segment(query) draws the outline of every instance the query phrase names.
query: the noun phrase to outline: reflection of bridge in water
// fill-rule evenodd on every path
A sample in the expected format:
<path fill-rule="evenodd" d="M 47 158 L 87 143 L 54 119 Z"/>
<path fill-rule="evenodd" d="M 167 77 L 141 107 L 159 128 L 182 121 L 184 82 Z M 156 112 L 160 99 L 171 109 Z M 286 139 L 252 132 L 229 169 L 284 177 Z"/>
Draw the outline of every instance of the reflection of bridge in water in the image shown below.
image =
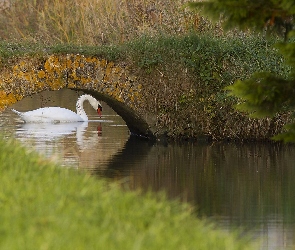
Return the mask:
<path fill-rule="evenodd" d="M 116 65 L 112 62 L 107 62 L 106 60 L 93 57 L 87 57 L 80 55 L 53 55 L 44 60 L 36 59 L 26 59 L 18 61 L 13 67 L 2 70 L 0 82 L 0 104 L 3 108 L 33 94 L 47 90 L 57 90 L 65 88 L 79 90 L 92 94 L 98 99 L 104 101 L 120 115 L 126 123 L 129 129 L 132 133 L 146 137 L 154 137 L 158 130 L 153 122 L 153 114 L 147 110 L 147 97 L 143 91 L 142 86 L 124 65 Z"/>
<path fill-rule="evenodd" d="M 165 191 L 168 197 L 191 203 L 196 207 L 198 214 L 208 216 L 226 229 L 236 229 L 240 226 L 249 233 L 253 233 L 255 237 L 263 242 L 261 249 L 286 249 L 295 244 L 294 236 L 295 228 L 295 202 L 293 192 L 295 188 L 295 171 L 294 167 L 295 155 L 295 148 L 290 145 L 284 145 L 265 143 L 212 143 L 169 143 L 168 145 L 157 143 L 152 144 L 146 140 L 140 140 L 131 136 L 122 150 L 113 156 L 106 169 L 97 173 L 103 176 L 114 179 L 126 189 L 146 191 Z"/>

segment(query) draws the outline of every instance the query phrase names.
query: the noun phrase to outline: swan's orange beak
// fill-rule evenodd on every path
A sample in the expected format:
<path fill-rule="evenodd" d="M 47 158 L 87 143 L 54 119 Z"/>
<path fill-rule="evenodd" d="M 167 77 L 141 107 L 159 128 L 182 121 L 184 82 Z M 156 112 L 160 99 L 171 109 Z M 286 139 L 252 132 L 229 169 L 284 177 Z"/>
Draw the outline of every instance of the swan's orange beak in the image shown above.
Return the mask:
<path fill-rule="evenodd" d="M 99 116 L 100 117 L 101 117 L 102 107 L 98 107 L 97 112 Z"/>

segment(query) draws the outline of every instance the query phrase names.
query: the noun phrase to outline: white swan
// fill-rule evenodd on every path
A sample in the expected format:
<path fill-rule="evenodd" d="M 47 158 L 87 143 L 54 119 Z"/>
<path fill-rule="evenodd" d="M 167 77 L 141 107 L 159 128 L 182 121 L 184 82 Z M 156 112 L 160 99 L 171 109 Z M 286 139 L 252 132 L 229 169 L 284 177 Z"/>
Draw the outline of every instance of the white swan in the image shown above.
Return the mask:
<path fill-rule="evenodd" d="M 101 117 L 102 107 L 100 102 L 90 95 L 83 95 L 78 98 L 76 105 L 77 113 L 67 109 L 58 107 L 50 107 L 40 108 L 32 111 L 24 112 L 20 112 L 13 109 L 11 110 L 19 115 L 21 119 L 25 122 L 30 123 L 43 123 L 48 122 L 54 123 L 69 122 L 81 122 L 88 121 L 88 117 L 85 112 L 83 106 L 84 101 L 87 100 L 91 105 L 97 112 Z"/>

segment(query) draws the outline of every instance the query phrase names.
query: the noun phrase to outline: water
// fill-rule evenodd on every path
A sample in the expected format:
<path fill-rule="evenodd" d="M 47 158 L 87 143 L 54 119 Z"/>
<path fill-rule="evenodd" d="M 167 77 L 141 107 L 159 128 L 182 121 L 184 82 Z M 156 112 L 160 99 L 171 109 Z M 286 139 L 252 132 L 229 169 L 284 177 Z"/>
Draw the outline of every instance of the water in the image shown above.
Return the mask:
<path fill-rule="evenodd" d="M 128 129 L 123 121 L 113 110 L 103 103 L 103 115 L 100 119 L 88 104 L 85 108 L 91 120 L 87 123 L 65 124 L 23 124 L 13 112 L 7 110 L 1 114 L 1 129 L 6 137 L 15 137 L 25 145 L 35 149 L 48 158 L 58 162 L 65 167 L 84 169 L 96 175 L 120 181 L 125 188 L 159 191 L 164 190 L 169 198 L 176 198 L 190 203 L 196 206 L 200 216 L 205 216 L 216 223 L 225 230 L 231 230 L 235 228 L 242 228 L 244 232 L 250 232 L 254 237 L 262 242 L 262 249 L 272 250 L 293 248 L 295 243 L 295 147 L 269 143 L 221 143 L 207 144 L 187 143 L 156 144 L 130 136 Z M 12 107 L 23 112 L 43 106 L 60 106 L 74 110 L 76 100 L 80 93 L 68 90 L 51 92 L 44 92 L 40 95 L 24 99 Z"/>

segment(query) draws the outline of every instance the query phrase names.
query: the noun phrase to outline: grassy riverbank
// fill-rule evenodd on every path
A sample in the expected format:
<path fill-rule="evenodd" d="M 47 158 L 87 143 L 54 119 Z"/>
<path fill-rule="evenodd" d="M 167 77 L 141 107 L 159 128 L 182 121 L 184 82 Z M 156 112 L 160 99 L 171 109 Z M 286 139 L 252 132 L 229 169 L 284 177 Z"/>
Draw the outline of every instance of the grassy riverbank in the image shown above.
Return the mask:
<path fill-rule="evenodd" d="M 63 169 L 38 157 L 35 153 L 21 147 L 14 141 L 5 142 L 0 139 L 0 169 L 1 173 L 0 178 L 1 185 L 0 190 L 0 249 L 158 249 L 227 249 L 254 249 L 247 239 L 238 238 L 236 234 L 223 232 L 196 218 L 190 211 L 189 207 L 173 201 L 168 201 L 150 194 L 140 195 L 134 192 L 124 192 L 114 184 L 107 183 L 103 180 L 92 177 L 84 173 Z"/>

